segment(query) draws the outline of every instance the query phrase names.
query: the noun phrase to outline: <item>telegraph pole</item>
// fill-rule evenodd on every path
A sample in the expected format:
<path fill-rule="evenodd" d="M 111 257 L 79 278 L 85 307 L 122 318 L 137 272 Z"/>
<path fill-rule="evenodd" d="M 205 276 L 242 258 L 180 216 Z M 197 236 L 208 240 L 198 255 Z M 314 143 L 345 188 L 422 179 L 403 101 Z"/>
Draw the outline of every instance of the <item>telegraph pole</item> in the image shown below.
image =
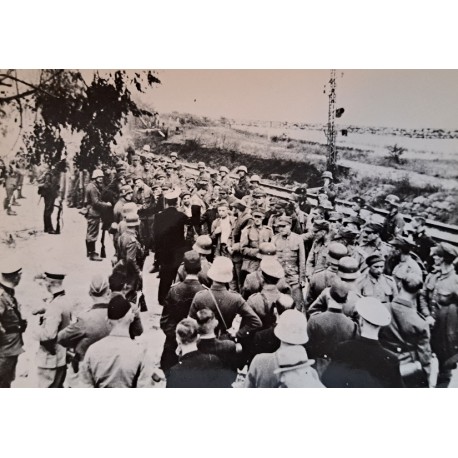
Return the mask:
<path fill-rule="evenodd" d="M 336 108 L 336 70 L 331 70 L 330 75 L 328 95 L 329 102 L 328 103 L 328 120 L 326 133 L 327 141 L 327 170 L 331 172 L 334 176 L 336 171 L 337 155 L 337 151 L 335 142 L 336 138 L 335 122 Z"/>

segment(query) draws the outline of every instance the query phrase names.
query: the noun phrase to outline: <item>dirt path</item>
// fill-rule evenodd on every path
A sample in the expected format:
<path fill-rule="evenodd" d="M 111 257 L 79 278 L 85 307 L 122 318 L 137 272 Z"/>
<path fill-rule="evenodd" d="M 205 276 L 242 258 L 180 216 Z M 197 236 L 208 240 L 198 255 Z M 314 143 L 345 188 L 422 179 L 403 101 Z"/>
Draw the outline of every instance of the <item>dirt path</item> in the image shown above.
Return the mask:
<path fill-rule="evenodd" d="M 89 284 L 94 274 L 100 273 L 108 276 L 111 272 L 111 261 L 114 251 L 110 239 L 107 244 L 107 258 L 101 262 L 91 262 L 86 258 L 85 243 L 86 220 L 77 210 L 65 207 L 63 212 L 64 226 L 60 235 L 50 235 L 42 232 L 43 202 L 37 205 L 38 197 L 35 185 L 25 185 L 25 200 L 20 200 L 21 206 L 14 208 L 18 216 L 7 216 L 2 212 L 0 218 L 0 255 L 11 254 L 21 261 L 23 266 L 23 277 L 17 289 L 17 298 L 22 307 L 29 326 L 24 336 L 26 352 L 19 357 L 18 374 L 14 387 L 36 387 L 35 358 L 37 343 L 33 336 L 37 318 L 31 314 L 31 310 L 41 303 L 40 298 L 41 293 L 33 280 L 34 276 L 49 267 L 57 265 L 63 268 L 68 274 L 65 281 L 66 292 L 77 310 L 83 309 L 91 304 L 88 294 Z M 145 262 L 144 283 L 144 290 L 149 311 L 141 313 L 145 332 L 139 339 L 147 344 L 151 363 L 158 364 L 165 336 L 159 328 L 159 320 L 162 309 L 157 303 L 158 280 L 155 275 L 147 273 L 152 261 L 149 257 Z M 5 243 L 10 233 L 13 237 L 14 243 Z"/>

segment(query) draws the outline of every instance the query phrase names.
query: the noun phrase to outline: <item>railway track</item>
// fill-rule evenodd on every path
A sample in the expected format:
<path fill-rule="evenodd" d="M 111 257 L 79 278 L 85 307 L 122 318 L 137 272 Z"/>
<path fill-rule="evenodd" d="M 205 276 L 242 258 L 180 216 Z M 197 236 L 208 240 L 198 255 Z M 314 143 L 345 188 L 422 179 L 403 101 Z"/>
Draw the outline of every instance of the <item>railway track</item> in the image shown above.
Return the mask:
<path fill-rule="evenodd" d="M 438 242 L 444 241 L 453 244 L 454 246 L 458 246 L 458 226 L 438 222 L 431 220 L 427 220 L 426 225 L 428 229 L 428 235 Z M 260 182 L 262 187 L 268 195 L 285 200 L 290 200 L 290 196 L 294 193 L 294 190 L 262 181 Z M 345 213 L 345 209 L 349 209 L 354 203 L 340 199 L 336 199 L 337 209 Z M 183 163 L 181 164 L 190 172 L 198 176 L 197 166 Z M 307 194 L 312 204 L 316 205 L 317 201 L 316 198 L 318 194 L 309 191 Z M 375 213 L 385 216 L 389 213 L 386 210 L 380 209 L 375 209 Z M 405 221 L 409 222 L 412 220 L 411 216 L 403 214 Z M 236 175 L 230 175 L 232 178 L 237 179 Z"/>

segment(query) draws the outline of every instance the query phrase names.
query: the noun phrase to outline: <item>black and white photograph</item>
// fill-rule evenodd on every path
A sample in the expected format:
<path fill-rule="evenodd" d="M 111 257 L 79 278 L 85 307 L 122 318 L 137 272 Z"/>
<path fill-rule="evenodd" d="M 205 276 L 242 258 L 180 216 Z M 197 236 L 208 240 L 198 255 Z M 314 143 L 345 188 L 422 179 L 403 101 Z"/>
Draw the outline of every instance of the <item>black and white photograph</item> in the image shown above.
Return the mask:
<path fill-rule="evenodd" d="M 458 387 L 458 70 L 323 69 L 319 70 L 7 69 L 0 71 L 0 387 L 5 388 L 441 388 Z"/>

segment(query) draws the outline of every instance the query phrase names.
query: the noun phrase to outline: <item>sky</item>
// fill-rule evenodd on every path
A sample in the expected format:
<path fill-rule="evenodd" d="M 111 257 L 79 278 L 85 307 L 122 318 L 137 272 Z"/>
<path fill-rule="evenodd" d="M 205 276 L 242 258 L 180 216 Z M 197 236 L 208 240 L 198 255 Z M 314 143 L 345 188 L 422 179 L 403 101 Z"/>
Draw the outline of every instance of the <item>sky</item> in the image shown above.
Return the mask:
<path fill-rule="evenodd" d="M 315 123 L 326 122 L 328 101 L 323 89 L 329 78 L 329 70 L 159 70 L 158 75 L 162 83 L 145 98 L 160 112 L 177 111 L 212 117 L 224 116 L 235 119 Z M 337 106 L 345 108 L 345 112 L 340 121 L 343 124 L 414 128 L 431 127 L 458 130 L 458 70 L 337 70 Z"/>

